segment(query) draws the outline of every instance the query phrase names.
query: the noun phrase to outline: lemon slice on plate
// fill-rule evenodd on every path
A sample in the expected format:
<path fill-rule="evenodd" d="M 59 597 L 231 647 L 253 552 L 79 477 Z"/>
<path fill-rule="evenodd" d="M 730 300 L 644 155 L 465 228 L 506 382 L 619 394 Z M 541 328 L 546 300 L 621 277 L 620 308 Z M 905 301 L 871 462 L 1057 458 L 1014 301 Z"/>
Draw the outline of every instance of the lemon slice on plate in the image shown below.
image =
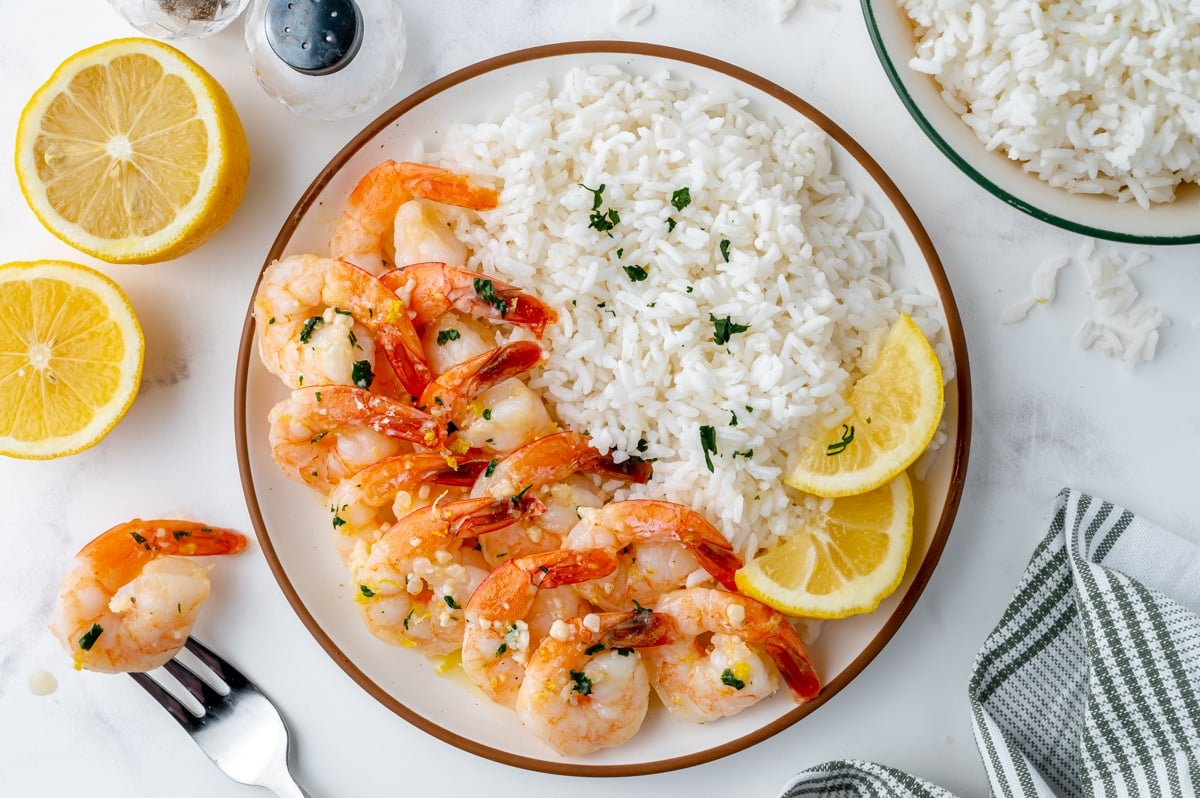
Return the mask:
<path fill-rule="evenodd" d="M 249 172 L 249 152 L 244 131 L 228 95 L 209 74 L 175 48 L 151 39 L 127 38 L 99 44 L 68 57 L 23 109 L 17 128 L 16 169 L 22 192 L 35 215 L 50 232 L 77 249 L 109 262 L 150 263 L 179 257 L 207 240 L 230 219 L 242 199 Z"/>
<path fill-rule="evenodd" d="M 0 454 L 22 458 L 47 459 L 77 452 L 99 442 L 116 424 L 132 404 L 139 387 L 145 339 L 128 298 L 110 278 L 83 266 L 56 260 L 0 265 L 0 306 L 5 309 L 0 321 Z"/>
<path fill-rule="evenodd" d="M 908 477 L 903 471 L 888 484 L 866 493 L 832 500 L 831 508 L 808 526 L 751 560 L 734 575 L 740 591 L 790 615 L 829 619 L 870 612 L 899 586 L 905 571 L 912 540 L 913 498 Z"/>
<path fill-rule="evenodd" d="M 944 404 L 943 382 L 937 356 L 924 334 L 908 315 L 903 313 L 888 333 L 873 367 L 856 382 L 846 400 L 852 411 L 847 419 L 815 436 L 797 454 L 784 481 L 793 488 L 822 497 L 842 497 L 861 493 L 883 486 L 912 464 L 931 442 L 940 421 Z"/>

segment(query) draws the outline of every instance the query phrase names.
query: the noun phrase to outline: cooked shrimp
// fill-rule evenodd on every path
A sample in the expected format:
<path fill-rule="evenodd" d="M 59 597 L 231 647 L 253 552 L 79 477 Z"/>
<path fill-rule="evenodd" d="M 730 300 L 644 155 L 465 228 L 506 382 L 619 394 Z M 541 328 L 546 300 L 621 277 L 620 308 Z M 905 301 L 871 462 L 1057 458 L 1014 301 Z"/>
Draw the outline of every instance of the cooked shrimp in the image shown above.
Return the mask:
<path fill-rule="evenodd" d="M 487 498 L 435 503 L 411 512 L 389 527 L 370 550 L 369 556 L 355 575 L 365 620 L 372 633 L 390 643 L 417 648 L 429 654 L 446 654 L 461 646 L 463 635 L 463 606 L 489 571 L 477 552 L 463 547 L 464 541 L 507 525 L 528 514 L 542 512 L 541 504 L 528 496 L 498 501 Z"/>
<path fill-rule="evenodd" d="M 328 503 L 338 548 L 346 565 L 353 569 L 365 559 L 370 547 L 392 523 L 412 511 L 443 497 L 448 489 L 458 488 L 462 498 L 486 466 L 486 461 L 448 462 L 444 455 L 432 453 L 407 453 L 389 457 L 367 466 L 342 480 L 332 491 Z"/>
<path fill-rule="evenodd" d="M 415 327 L 420 331 L 451 310 L 477 318 L 506 323 L 527 328 L 540 338 L 547 325 L 557 321 L 557 313 L 538 299 L 513 286 L 481 273 L 452 267 L 443 262 L 425 262 L 410 265 L 384 273 L 379 280 L 407 302 Z"/>
<path fill-rule="evenodd" d="M 459 240 L 439 213 L 435 202 L 415 198 L 400 205 L 394 217 L 392 242 L 394 251 L 391 263 L 402 265 L 434 261 L 459 266 L 465 265 L 469 254 L 466 246 Z"/>
<path fill-rule="evenodd" d="M 161 666 L 183 646 L 209 593 L 208 567 L 187 558 L 238 553 L 246 547 L 246 538 L 239 532 L 188 521 L 134 519 L 105 531 L 82 548 L 60 586 L 52 630 L 67 651 L 73 655 L 76 667 L 105 672 L 144 671 Z"/>
<path fill-rule="evenodd" d="M 668 643 L 674 636 L 673 624 L 667 616 L 646 612 L 592 614 L 556 623 L 529 660 L 514 706 L 524 727 L 563 756 L 578 756 L 626 742 L 639 730 L 648 708 L 650 689 L 646 669 L 636 649 Z"/>
<path fill-rule="evenodd" d="M 560 548 L 563 539 L 579 520 L 579 508 L 600 508 L 608 498 L 594 482 L 579 474 L 597 474 L 603 478 L 642 483 L 651 475 L 651 463 L 630 458 L 619 464 L 593 447 L 588 436 L 570 431 L 562 431 L 539 437 L 498 461 L 481 475 L 472 489 L 472 496 L 488 495 L 500 498 L 526 491 L 542 500 L 547 507 L 547 513 L 518 523 L 480 540 L 481 550 L 489 563 L 495 564 L 507 558 Z"/>
<path fill-rule="evenodd" d="M 389 365 L 409 395 L 418 395 L 433 377 L 424 361 L 424 351 L 402 300 L 371 275 L 346 261 L 312 255 L 296 255 L 272 263 L 264 272 L 255 296 L 253 311 L 258 333 L 259 354 L 265 366 L 290 388 L 324 384 L 370 386 L 374 374 L 383 368 L 375 356 L 375 345 L 382 347 Z"/>
<path fill-rule="evenodd" d="M 422 331 L 420 335 L 426 362 L 434 376 L 439 376 L 451 368 L 478 355 L 496 348 L 496 342 L 492 330 L 473 318 L 451 312 L 440 317 Z"/>
<path fill-rule="evenodd" d="M 495 702 L 513 707 L 528 658 L 548 634 L 553 621 L 582 616 L 591 611 L 590 605 L 567 586 L 611 573 L 617 564 L 614 552 L 604 549 L 586 551 L 551 551 L 509 560 L 491 572 L 475 591 L 466 606 L 466 621 L 462 647 L 462 667 L 472 682 Z"/>
<path fill-rule="evenodd" d="M 354 387 L 329 385 L 298 389 L 271 409 L 269 436 L 273 458 L 287 475 L 328 494 L 341 480 L 371 464 L 398 453 L 403 441 L 436 449 L 444 437 L 440 425 L 429 415 L 407 404 Z"/>
<path fill-rule="evenodd" d="M 468 177 L 442 168 L 410 162 L 398 162 L 389 160 L 369 170 L 351 192 L 345 209 L 336 222 L 330 245 L 333 256 L 353 261 L 376 274 L 385 269 L 387 263 L 395 264 L 394 237 L 402 231 L 396 230 L 396 217 L 400 207 L 411 199 L 418 198 L 479 210 L 492 210 L 498 205 L 498 194 L 494 190 L 473 184 Z M 414 222 L 406 220 L 410 233 Z"/>
<path fill-rule="evenodd" d="M 672 617 L 679 632 L 678 640 L 645 652 L 654 689 L 669 713 L 694 722 L 706 722 L 737 713 L 774 693 L 778 687 L 777 673 L 781 671 L 798 704 L 814 698 L 821 688 L 803 643 L 784 615 L 751 598 L 722 590 L 692 588 L 669 592 L 657 600 L 654 611 Z"/>
<path fill-rule="evenodd" d="M 464 446 L 491 454 L 507 454 L 536 439 L 554 432 L 558 428 L 538 394 L 521 380 L 513 378 L 505 380 L 481 393 L 468 406 L 469 412 L 459 419 L 456 440 L 460 448 Z"/>
<path fill-rule="evenodd" d="M 483 353 L 451 368 L 432 381 L 420 395 L 417 404 L 436 418 L 455 422 L 456 427 L 468 423 L 466 417 L 469 406 L 479 394 L 505 380 L 527 372 L 542 362 L 544 354 L 540 346 L 532 341 L 516 341 Z"/>
<path fill-rule="evenodd" d="M 726 588 L 735 589 L 734 573 L 742 564 L 721 533 L 699 514 L 682 505 L 660 500 L 636 499 L 609 503 L 597 511 L 580 509 L 581 519 L 563 541 L 563 547 L 581 549 L 610 547 L 622 550 L 622 565 L 611 576 L 581 585 L 577 588 L 585 598 L 603 609 L 618 610 L 639 606 L 652 607 L 660 595 L 694 581 L 696 572 L 701 569 Z"/>

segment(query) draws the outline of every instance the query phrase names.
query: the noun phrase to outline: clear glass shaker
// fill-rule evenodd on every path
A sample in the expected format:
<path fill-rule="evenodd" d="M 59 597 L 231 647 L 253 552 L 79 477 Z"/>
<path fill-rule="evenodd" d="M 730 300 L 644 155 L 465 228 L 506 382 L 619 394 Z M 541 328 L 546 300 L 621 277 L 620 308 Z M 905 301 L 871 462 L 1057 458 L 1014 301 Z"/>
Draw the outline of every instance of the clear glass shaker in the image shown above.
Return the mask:
<path fill-rule="evenodd" d="M 216 33 L 228 26 L 246 7 L 250 0 L 109 0 L 111 6 L 132 25 L 144 34 L 160 39 L 202 38 Z"/>
<path fill-rule="evenodd" d="M 245 24 L 245 39 L 255 77 L 264 90 L 292 111 L 306 117 L 330 120 L 353 116 L 373 106 L 394 86 L 406 56 L 406 31 L 398 0 L 255 0 Z"/>

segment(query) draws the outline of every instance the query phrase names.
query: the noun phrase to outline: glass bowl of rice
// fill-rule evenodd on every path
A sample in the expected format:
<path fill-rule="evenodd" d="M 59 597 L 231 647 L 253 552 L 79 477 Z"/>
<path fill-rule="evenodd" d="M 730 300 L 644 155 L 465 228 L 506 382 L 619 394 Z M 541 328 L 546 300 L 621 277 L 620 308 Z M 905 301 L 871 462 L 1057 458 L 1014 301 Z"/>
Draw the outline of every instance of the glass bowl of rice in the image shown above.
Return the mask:
<path fill-rule="evenodd" d="M 1200 55 L 1192 43 L 1200 37 L 1200 14 L 1163 18 L 1161 10 L 1117 0 L 1103 8 L 1075 1 L 1044 6 L 1030 0 L 998 6 L 990 3 L 954 4 L 933 0 L 861 0 L 867 27 L 885 72 L 914 120 L 951 162 L 996 197 L 1043 222 L 1092 237 L 1139 244 L 1162 245 L 1200 243 L 1200 101 Z"/>

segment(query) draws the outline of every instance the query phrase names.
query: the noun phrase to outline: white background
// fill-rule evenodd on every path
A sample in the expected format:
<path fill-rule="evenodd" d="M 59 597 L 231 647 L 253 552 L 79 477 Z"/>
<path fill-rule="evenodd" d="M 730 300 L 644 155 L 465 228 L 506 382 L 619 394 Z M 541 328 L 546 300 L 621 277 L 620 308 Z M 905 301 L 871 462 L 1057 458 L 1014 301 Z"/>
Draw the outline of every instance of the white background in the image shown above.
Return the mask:
<path fill-rule="evenodd" d="M 416 730 L 362 693 L 314 642 L 288 606 L 258 549 L 220 565 L 214 595 L 196 631 L 267 688 L 291 724 L 296 773 L 314 796 L 358 796 L 388 792 L 460 794 L 771 796 L 799 769 L 837 758 L 870 759 L 911 772 L 967 797 L 986 795 L 986 783 L 971 734 L 966 689 L 973 655 L 1000 615 L 1049 515 L 1055 493 L 1069 485 L 1103 496 L 1194 540 L 1200 540 L 1200 498 L 1194 454 L 1200 447 L 1200 306 L 1198 247 L 1143 248 L 1153 259 L 1134 273 L 1145 300 L 1159 304 L 1170 319 L 1154 362 L 1131 370 L 1071 344 L 1071 334 L 1090 312 L 1084 279 L 1075 265 L 1060 274 L 1058 300 L 1003 328 L 996 319 L 1004 308 L 1028 294 L 1032 268 L 1049 257 L 1075 252 L 1085 239 L 1040 223 L 1005 206 L 957 172 L 923 136 L 894 95 L 874 54 L 857 4 L 804 1 L 789 21 L 779 24 L 766 0 L 658 0 L 653 17 L 637 27 L 613 22 L 610 2 L 574 0 L 405 1 L 410 53 L 400 81 L 376 112 L 437 77 L 483 58 L 535 44 L 598 38 L 646 40 L 708 53 L 780 83 L 834 119 L 873 155 L 909 198 L 944 262 L 963 317 L 974 385 L 973 444 L 965 495 L 940 565 L 907 623 L 858 679 L 800 724 L 742 753 L 681 772 L 627 779 L 584 779 L 530 774 L 475 757 Z M 246 126 L 254 164 L 243 206 L 226 229 L 200 250 L 173 263 L 142 267 L 104 265 L 73 251 L 43 230 L 24 204 L 10 166 L 0 169 L 0 261 L 64 258 L 96 266 L 117 280 L 130 296 L 147 335 L 144 385 L 129 415 L 100 445 L 73 457 L 45 462 L 0 459 L 0 791 L 7 795 L 196 796 L 265 794 L 228 781 L 128 678 L 77 672 L 47 630 L 55 588 L 76 549 L 104 529 L 128 518 L 181 515 L 251 531 L 239 481 L 233 436 L 234 364 L 246 304 L 263 259 L 288 211 L 316 173 L 372 115 L 335 123 L 304 121 L 274 103 L 251 79 L 238 23 L 215 37 L 180 45 L 226 86 Z M 24 3 L 7 11 L 0 35 L 0 141 L 11 145 L 20 109 L 61 60 L 85 46 L 133 32 L 103 2 Z M 33 696 L 28 677 L 42 669 L 55 675 L 59 687 L 51 696 Z"/>

